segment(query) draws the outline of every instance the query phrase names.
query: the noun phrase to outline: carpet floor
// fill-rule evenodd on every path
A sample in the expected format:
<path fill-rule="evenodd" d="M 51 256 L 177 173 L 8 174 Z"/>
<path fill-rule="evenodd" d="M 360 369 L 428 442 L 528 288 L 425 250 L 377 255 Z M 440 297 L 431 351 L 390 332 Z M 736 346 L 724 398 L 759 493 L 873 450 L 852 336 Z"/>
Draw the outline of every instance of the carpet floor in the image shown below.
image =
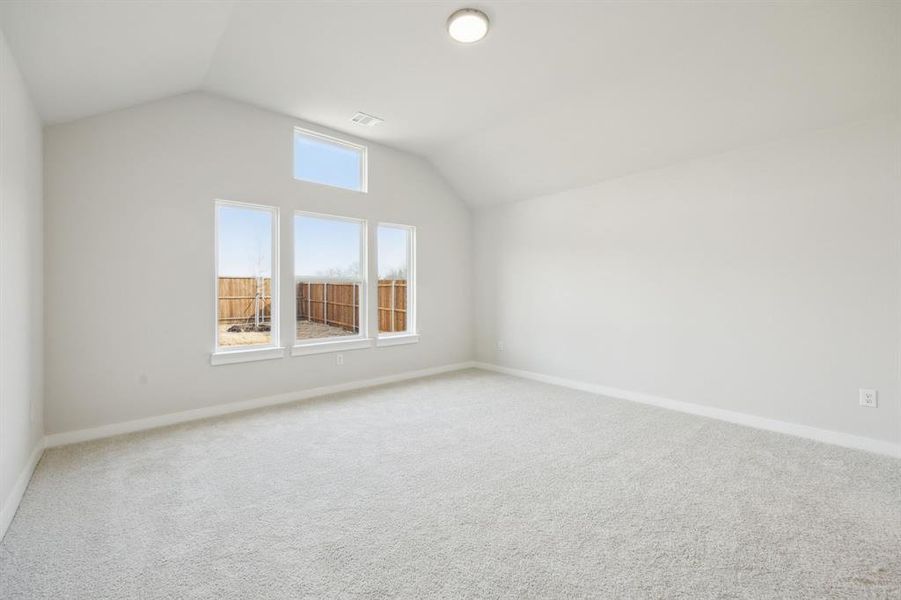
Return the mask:
<path fill-rule="evenodd" d="M 46 451 L 0 549 L 0 597 L 13 599 L 231 598 L 901 598 L 901 461 L 482 371 L 471 370 Z"/>

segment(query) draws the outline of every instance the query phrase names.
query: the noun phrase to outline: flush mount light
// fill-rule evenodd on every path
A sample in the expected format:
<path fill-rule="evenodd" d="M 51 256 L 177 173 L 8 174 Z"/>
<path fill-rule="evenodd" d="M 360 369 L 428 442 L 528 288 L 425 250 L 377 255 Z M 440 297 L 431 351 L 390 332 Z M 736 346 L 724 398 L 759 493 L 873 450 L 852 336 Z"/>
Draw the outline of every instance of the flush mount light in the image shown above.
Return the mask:
<path fill-rule="evenodd" d="M 472 43 L 477 42 L 484 38 L 487 34 L 489 26 L 489 20 L 486 14 L 481 11 L 470 8 L 465 8 L 454 12 L 449 18 L 447 22 L 448 33 L 455 40 L 462 43 Z"/>

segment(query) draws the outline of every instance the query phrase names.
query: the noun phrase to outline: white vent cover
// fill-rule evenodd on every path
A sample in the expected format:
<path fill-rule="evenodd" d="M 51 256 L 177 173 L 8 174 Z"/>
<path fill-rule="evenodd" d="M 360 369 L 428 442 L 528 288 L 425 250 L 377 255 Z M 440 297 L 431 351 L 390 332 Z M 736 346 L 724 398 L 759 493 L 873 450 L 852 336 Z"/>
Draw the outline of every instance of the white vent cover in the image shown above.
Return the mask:
<path fill-rule="evenodd" d="M 351 121 L 359 125 L 371 127 L 383 122 L 384 120 L 378 117 L 373 116 L 362 112 L 356 112 L 351 119 Z"/>

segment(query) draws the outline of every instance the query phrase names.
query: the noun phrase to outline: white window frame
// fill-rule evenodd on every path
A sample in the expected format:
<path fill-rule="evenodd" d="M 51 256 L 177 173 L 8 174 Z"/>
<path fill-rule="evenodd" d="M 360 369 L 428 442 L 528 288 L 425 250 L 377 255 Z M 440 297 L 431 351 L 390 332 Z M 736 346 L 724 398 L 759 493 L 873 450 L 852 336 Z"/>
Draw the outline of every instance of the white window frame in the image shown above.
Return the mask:
<path fill-rule="evenodd" d="M 349 222 L 360 226 L 360 255 L 359 259 L 360 269 L 360 280 L 340 277 L 319 277 L 306 279 L 310 283 L 353 284 L 359 285 L 359 332 L 355 335 L 306 339 L 297 339 L 297 317 L 296 288 L 298 276 L 296 272 L 296 266 L 292 268 L 292 298 L 294 298 L 293 322 L 294 342 L 291 352 L 292 356 L 297 356 L 368 348 L 372 346 L 373 341 L 368 335 L 368 300 L 369 296 L 368 283 L 368 223 L 365 219 L 299 210 L 295 210 L 292 222 L 292 232 L 296 231 L 295 223 L 298 216 Z M 293 234 L 292 257 L 296 255 L 297 239 Z"/>
<path fill-rule="evenodd" d="M 331 136 L 295 126 L 292 135 L 292 176 L 295 180 L 318 185 L 360 193 L 368 193 L 368 147 Z M 298 134 L 315 139 L 319 141 L 345 148 L 354 150 L 360 152 L 360 189 L 343 187 L 296 177 L 294 170 L 294 165 L 296 158 L 294 151 L 294 137 Z"/>
<path fill-rule="evenodd" d="M 213 350 L 211 354 L 211 365 L 217 365 L 280 358 L 284 356 L 284 348 L 279 345 L 280 333 L 279 281 L 280 277 L 279 242 L 279 209 L 275 206 L 218 199 L 214 203 L 213 292 Z M 267 212 L 272 216 L 271 223 L 271 289 L 271 343 L 232 347 L 219 347 L 219 254 L 220 207 L 232 207 Z"/>
<path fill-rule="evenodd" d="M 377 346 L 392 346 L 419 342 L 420 337 L 417 327 L 416 312 L 416 227 L 398 223 L 378 222 L 375 228 L 376 243 L 378 244 L 378 233 L 380 228 L 387 228 L 400 229 L 407 232 L 407 279 L 406 318 L 407 330 L 402 332 L 377 332 Z M 376 272 L 377 282 L 380 278 L 378 274 L 378 252 L 376 252 Z"/>

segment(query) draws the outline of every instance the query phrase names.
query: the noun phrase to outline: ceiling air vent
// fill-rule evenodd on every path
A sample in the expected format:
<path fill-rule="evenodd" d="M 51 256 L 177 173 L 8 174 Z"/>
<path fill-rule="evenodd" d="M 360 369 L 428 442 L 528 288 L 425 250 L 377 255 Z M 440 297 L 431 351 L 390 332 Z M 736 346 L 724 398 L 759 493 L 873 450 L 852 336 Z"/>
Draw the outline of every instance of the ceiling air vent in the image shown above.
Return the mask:
<path fill-rule="evenodd" d="M 361 112 L 356 112 L 351 119 L 351 121 L 359 125 L 371 127 L 383 122 L 383 119 Z"/>

